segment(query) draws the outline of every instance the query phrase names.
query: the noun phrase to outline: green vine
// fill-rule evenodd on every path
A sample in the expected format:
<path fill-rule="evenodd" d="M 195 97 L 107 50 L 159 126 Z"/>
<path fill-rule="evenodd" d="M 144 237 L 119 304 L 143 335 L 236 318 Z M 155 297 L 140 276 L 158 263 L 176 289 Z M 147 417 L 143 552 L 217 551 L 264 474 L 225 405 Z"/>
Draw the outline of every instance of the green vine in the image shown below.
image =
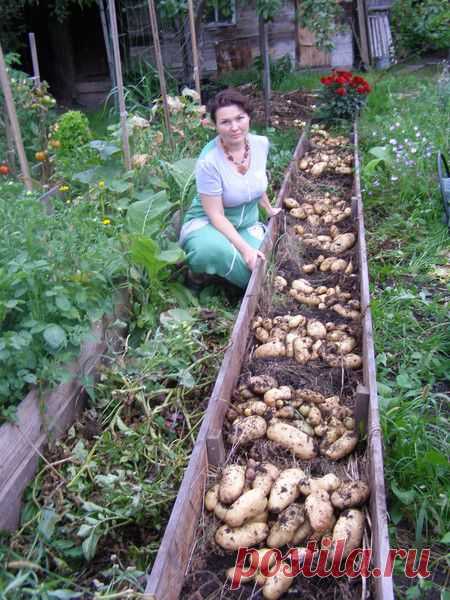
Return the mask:
<path fill-rule="evenodd" d="M 315 35 L 317 47 L 322 50 L 329 51 L 333 48 L 332 37 L 340 28 L 339 23 L 343 15 L 343 10 L 337 0 L 302 0 L 299 3 L 299 24 L 310 31 Z"/>
<path fill-rule="evenodd" d="M 266 21 L 271 21 L 280 9 L 282 4 L 282 0 L 257 0 L 256 5 L 256 11 L 258 16 L 262 17 Z"/>

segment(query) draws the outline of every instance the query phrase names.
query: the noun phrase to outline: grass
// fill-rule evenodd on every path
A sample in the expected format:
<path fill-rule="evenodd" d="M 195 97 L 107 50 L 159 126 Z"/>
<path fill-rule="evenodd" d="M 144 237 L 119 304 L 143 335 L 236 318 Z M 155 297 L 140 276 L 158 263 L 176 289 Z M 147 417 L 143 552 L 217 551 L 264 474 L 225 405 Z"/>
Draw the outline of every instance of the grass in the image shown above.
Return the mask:
<path fill-rule="evenodd" d="M 280 92 L 290 92 L 298 89 L 302 90 L 311 91 L 317 89 L 320 84 L 320 77 L 326 73 L 329 73 L 329 69 L 313 71 L 309 70 L 288 72 L 287 68 L 280 67 L 278 70 L 276 60 L 272 68 L 276 76 L 272 84 L 273 89 Z M 247 69 L 238 70 L 223 74 L 217 81 L 222 86 L 236 87 L 250 82 L 257 83 L 262 78 L 256 67 L 251 67 Z"/>
<path fill-rule="evenodd" d="M 374 89 L 360 123 L 364 204 L 369 252 L 369 263 L 380 403 L 385 446 L 385 473 L 389 491 L 388 504 L 392 525 L 392 547 L 406 539 L 411 546 L 422 547 L 430 544 L 433 549 L 433 582 L 427 582 L 429 590 L 444 593 L 445 585 L 439 565 L 444 566 L 446 553 L 443 542 L 448 541 L 450 526 L 448 486 L 449 475 L 448 456 L 450 345 L 448 308 L 449 294 L 448 280 L 435 270 L 449 261 L 448 229 L 442 222 L 443 209 L 436 174 L 436 153 L 438 149 L 449 152 L 448 131 L 450 123 L 449 98 L 443 100 L 437 93 L 437 71 L 433 68 L 407 74 L 399 68 L 387 74 L 370 76 Z M 425 591 L 421 582 L 398 579 L 396 592 L 398 598 L 420 598 Z M 373 170 L 374 147 L 385 149 L 384 158 Z"/>

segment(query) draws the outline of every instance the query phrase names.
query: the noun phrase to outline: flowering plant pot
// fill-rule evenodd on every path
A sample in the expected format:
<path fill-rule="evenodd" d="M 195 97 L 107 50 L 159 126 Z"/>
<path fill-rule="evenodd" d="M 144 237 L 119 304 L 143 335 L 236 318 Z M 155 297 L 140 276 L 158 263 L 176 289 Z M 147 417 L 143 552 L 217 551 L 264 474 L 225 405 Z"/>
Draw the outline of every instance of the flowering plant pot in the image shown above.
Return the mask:
<path fill-rule="evenodd" d="M 318 113 L 321 118 L 327 120 L 344 119 L 349 120 L 353 120 L 363 107 L 372 88 L 362 76 L 354 75 L 349 71 L 336 69 L 330 75 L 322 77 L 320 81 L 322 85 L 319 96 L 319 104 Z"/>

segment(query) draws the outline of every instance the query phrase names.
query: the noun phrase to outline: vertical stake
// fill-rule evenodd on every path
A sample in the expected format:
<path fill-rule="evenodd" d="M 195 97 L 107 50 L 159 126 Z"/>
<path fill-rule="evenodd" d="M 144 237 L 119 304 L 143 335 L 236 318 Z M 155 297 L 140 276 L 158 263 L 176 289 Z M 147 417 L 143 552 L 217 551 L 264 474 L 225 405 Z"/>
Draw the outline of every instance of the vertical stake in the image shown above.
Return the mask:
<path fill-rule="evenodd" d="M 369 67 L 370 63 L 370 53 L 368 39 L 367 11 L 366 3 L 365 0 L 357 0 L 357 10 L 359 27 L 360 39 L 360 46 L 361 58 L 363 62 L 365 67 Z"/>
<path fill-rule="evenodd" d="M 188 0 L 189 21 L 190 29 L 192 50 L 193 62 L 194 78 L 195 82 L 196 90 L 199 96 L 199 102 L 201 105 L 201 92 L 200 77 L 198 57 L 197 41 L 196 37 L 195 20 L 193 4 L 193 0 Z"/>
<path fill-rule="evenodd" d="M 36 42 L 34 33 L 31 32 L 28 34 L 31 53 L 33 69 L 33 75 L 34 85 L 37 89 L 39 87 L 41 82 L 40 79 L 40 74 L 38 58 L 37 53 Z"/>
<path fill-rule="evenodd" d="M 12 135 L 16 148 L 19 159 L 20 167 L 26 188 L 30 191 L 32 190 L 32 182 L 28 163 L 25 152 L 21 133 L 10 85 L 2 48 L 0 43 L 0 83 L 4 97 Z"/>
<path fill-rule="evenodd" d="M 154 0 L 148 0 L 149 13 L 156 60 L 160 83 L 160 88 L 162 97 L 165 123 L 169 141 L 172 151 L 174 147 L 173 139 L 171 133 L 171 129 L 168 104 L 167 99 L 167 93 L 165 77 L 159 37 L 156 12 Z"/>
<path fill-rule="evenodd" d="M 270 66 L 268 44 L 268 31 L 267 24 L 261 15 L 259 18 L 259 32 L 261 53 L 263 60 L 264 67 L 263 82 L 264 95 L 265 117 L 265 122 L 267 128 L 270 124 L 270 105 L 271 91 Z"/>
<path fill-rule="evenodd" d="M 124 156 L 124 162 L 127 170 L 131 170 L 131 162 L 127 122 L 127 114 L 125 104 L 122 73 L 120 52 L 118 36 L 117 20 L 115 4 L 115 0 L 109 0 L 109 13 L 113 46 L 114 61 L 115 65 L 116 82 L 118 93 L 119 101 L 120 121 L 122 133 L 122 137 Z"/>
<path fill-rule="evenodd" d="M 104 7 L 103 0 L 97 0 L 98 5 L 100 13 L 101 22 L 103 35 L 104 39 L 107 58 L 108 66 L 112 87 L 116 87 L 115 77 L 114 66 L 110 41 Z"/>

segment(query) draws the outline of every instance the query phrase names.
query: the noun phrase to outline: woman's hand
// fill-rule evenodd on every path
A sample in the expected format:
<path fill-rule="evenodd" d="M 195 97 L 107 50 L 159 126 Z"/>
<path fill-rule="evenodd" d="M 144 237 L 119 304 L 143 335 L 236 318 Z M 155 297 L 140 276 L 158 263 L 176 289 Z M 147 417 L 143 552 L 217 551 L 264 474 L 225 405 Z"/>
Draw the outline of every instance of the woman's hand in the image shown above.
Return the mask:
<path fill-rule="evenodd" d="M 241 253 L 245 262 L 250 271 L 252 271 L 256 268 L 258 258 L 265 262 L 265 256 L 260 250 L 256 250 L 250 246 Z"/>
<path fill-rule="evenodd" d="M 269 218 L 274 217 L 280 213 L 282 212 L 282 208 L 278 208 L 270 207 L 271 208 L 267 210 Z"/>

